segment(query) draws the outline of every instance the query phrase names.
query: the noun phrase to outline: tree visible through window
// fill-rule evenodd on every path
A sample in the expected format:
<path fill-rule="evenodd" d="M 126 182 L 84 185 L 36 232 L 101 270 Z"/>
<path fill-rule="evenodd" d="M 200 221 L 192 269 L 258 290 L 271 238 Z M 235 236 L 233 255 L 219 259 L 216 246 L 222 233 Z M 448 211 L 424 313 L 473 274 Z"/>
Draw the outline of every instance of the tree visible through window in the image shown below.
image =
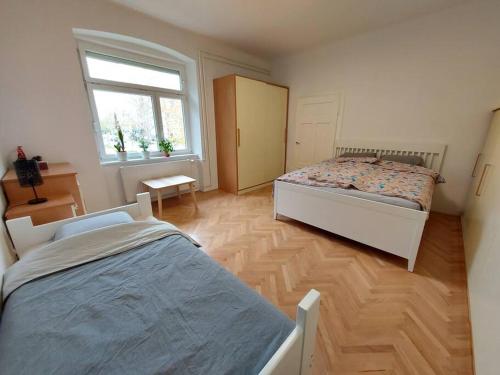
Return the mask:
<path fill-rule="evenodd" d="M 150 143 L 149 152 L 158 152 L 158 142 L 164 138 L 169 139 L 173 144 L 176 152 L 189 152 L 186 134 L 185 107 L 185 97 L 182 86 L 181 71 L 147 64 L 87 51 L 84 58 L 86 65 L 86 78 L 95 118 L 96 135 L 103 160 L 114 158 L 116 153 L 114 145 L 117 141 L 117 126 L 121 128 L 124 134 L 125 149 L 129 154 L 140 153 L 139 141 L 144 140 Z"/>
<path fill-rule="evenodd" d="M 168 98 L 162 97 L 160 100 L 161 114 L 163 126 L 163 134 L 172 141 L 175 149 L 186 149 L 186 144 L 184 128 L 184 121 L 182 100 L 174 98 Z"/>
<path fill-rule="evenodd" d="M 110 155 L 114 154 L 115 150 L 113 146 L 116 142 L 117 127 L 120 126 L 124 134 L 126 149 L 129 152 L 141 152 L 138 143 L 141 138 L 152 141 L 157 139 L 152 100 L 150 96 L 100 90 L 95 89 L 93 92 L 100 125 L 100 130 L 105 151 L 105 153 Z M 155 141 L 150 147 L 150 151 L 159 151 Z"/>

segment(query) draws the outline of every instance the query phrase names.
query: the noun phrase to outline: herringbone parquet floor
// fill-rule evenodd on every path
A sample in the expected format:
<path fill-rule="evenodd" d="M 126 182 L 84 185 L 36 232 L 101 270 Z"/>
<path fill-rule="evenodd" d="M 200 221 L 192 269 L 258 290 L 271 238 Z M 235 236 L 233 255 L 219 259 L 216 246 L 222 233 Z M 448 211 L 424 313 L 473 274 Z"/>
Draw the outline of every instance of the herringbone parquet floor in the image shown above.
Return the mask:
<path fill-rule="evenodd" d="M 163 219 L 173 223 L 200 242 L 207 253 L 295 320 L 296 304 L 311 287 L 321 292 L 321 310 L 315 355 L 314 374 L 472 374 L 471 342 L 467 300 L 466 277 L 460 223 L 458 217 L 436 214 L 432 214 L 426 226 L 414 273 L 408 273 L 405 260 L 399 258 L 292 220 L 273 221 L 271 189 L 267 188 L 241 197 L 219 192 L 197 193 L 200 209 L 195 211 L 187 194 L 180 199 L 165 199 Z"/>

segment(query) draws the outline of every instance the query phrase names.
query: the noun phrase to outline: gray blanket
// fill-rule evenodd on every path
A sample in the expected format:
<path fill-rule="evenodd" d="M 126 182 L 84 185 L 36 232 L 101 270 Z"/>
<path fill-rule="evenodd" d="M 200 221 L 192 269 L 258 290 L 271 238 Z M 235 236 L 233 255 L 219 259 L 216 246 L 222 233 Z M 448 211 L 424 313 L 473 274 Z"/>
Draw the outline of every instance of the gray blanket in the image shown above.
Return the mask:
<path fill-rule="evenodd" d="M 137 248 L 38 278 L 19 287 L 6 299 L 0 326 L 0 374 L 223 374 L 255 374 L 259 371 L 294 328 L 294 323 L 184 238 L 179 235 L 174 235 Z"/>

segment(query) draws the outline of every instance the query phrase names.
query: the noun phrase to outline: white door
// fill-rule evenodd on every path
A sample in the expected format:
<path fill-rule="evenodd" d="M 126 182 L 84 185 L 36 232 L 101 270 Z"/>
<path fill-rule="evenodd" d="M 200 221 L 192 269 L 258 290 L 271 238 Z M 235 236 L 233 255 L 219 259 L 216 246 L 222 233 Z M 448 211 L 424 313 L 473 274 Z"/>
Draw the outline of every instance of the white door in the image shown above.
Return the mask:
<path fill-rule="evenodd" d="M 295 158 L 295 167 L 299 168 L 325 160 L 334 156 L 334 145 L 337 128 L 337 117 L 339 109 L 339 97 L 335 95 L 319 96 L 300 98 L 297 103 L 295 148 L 294 152 Z"/>
<path fill-rule="evenodd" d="M 500 177 L 498 169 L 500 166 L 500 113 L 495 113 L 487 138 L 480 155 L 477 164 L 475 174 L 463 219 L 463 227 L 464 245 L 467 250 L 474 249 L 474 254 L 466 250 L 466 260 L 467 258 L 469 269 L 474 262 L 475 252 L 479 250 L 481 244 L 491 240 L 496 233 L 496 228 L 487 225 L 492 224 L 491 217 L 498 214 L 494 207 L 500 206 L 500 199 L 498 193 L 500 186 Z"/>
<path fill-rule="evenodd" d="M 494 118 L 476 170 L 476 177 L 470 193 L 469 204 L 466 209 L 464 217 L 463 234 L 467 268 L 467 281 L 470 305 L 470 313 L 474 343 L 474 356 L 476 363 L 476 373 L 497 373 L 495 369 L 498 361 L 500 326 L 498 318 L 500 310 L 500 273 L 498 272 L 500 264 L 500 193 L 500 129 L 500 112 L 496 111 Z"/>

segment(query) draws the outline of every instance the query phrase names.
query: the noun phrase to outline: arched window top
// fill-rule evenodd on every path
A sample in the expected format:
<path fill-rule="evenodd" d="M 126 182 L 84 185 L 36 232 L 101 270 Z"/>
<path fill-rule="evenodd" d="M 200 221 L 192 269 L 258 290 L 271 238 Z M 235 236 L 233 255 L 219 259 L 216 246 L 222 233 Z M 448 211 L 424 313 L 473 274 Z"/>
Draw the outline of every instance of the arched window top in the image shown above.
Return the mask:
<path fill-rule="evenodd" d="M 73 28 L 73 34 L 77 40 L 89 42 L 121 49 L 125 51 L 127 50 L 147 56 L 174 61 L 187 64 L 194 63 L 195 60 L 184 54 L 178 51 L 163 45 L 134 37 L 126 35 L 119 34 L 95 30 L 77 28 Z"/>

